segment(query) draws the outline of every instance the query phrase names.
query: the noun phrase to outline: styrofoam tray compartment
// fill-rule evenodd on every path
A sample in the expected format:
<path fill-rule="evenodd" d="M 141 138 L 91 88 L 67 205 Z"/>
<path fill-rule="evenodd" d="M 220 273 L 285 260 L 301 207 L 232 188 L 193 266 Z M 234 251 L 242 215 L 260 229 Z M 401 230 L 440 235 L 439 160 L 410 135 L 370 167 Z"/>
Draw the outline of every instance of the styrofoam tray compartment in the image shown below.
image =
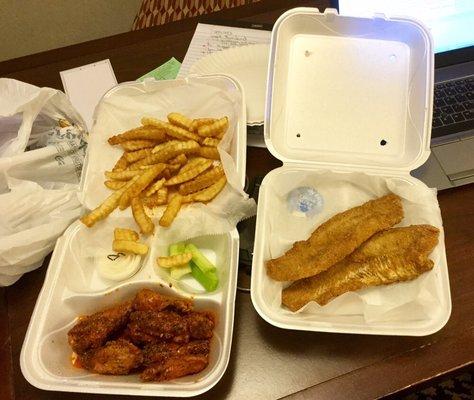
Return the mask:
<path fill-rule="evenodd" d="M 449 319 L 451 305 L 442 222 L 436 195 L 422 183 L 409 175 L 410 170 L 417 168 L 428 158 L 431 129 L 433 72 L 432 40 L 426 29 L 416 21 L 401 18 L 387 19 L 379 14 L 370 19 L 337 15 L 337 10 L 327 9 L 323 14 L 313 8 L 295 8 L 282 15 L 273 27 L 268 77 L 264 133 L 266 145 L 275 157 L 283 161 L 283 167 L 270 172 L 263 181 L 259 193 L 251 291 L 253 304 L 261 316 L 271 324 L 288 329 L 335 332 L 398 335 L 427 335 L 440 329 Z M 353 305 L 344 294 L 320 309 L 293 313 L 282 307 L 278 297 L 272 295 L 283 288 L 282 283 L 274 281 L 266 275 L 265 260 L 282 255 L 295 241 L 306 239 L 316 227 L 332 216 L 390 191 L 398 192 L 404 201 L 405 217 L 400 225 L 430 223 L 440 229 L 439 243 L 431 255 L 436 264 L 433 270 L 413 282 L 367 289 L 360 292 L 374 300 L 390 298 L 390 292 L 423 284 L 425 298 L 433 300 L 428 308 L 393 311 L 389 318 L 374 318 L 374 312 L 361 312 L 361 300 L 354 297 Z M 285 206 L 285 196 L 293 189 L 307 184 L 320 190 L 324 201 L 323 211 L 314 218 L 291 217 Z M 331 175 L 331 180 L 323 179 L 325 173 Z M 419 205 L 419 199 L 426 201 L 425 205 Z"/>
<path fill-rule="evenodd" d="M 236 229 L 226 233 L 182 238 L 197 245 L 217 265 L 220 283 L 214 292 L 206 293 L 191 277 L 178 282 L 172 280 L 167 272 L 156 266 L 156 257 L 167 254 L 169 245 L 176 241 L 176 233 L 163 232 L 147 237 L 140 237 L 140 241 L 150 246 L 149 253 L 141 258 L 141 268 L 132 276 L 120 283 L 104 279 L 98 274 L 95 259 L 89 254 L 99 248 L 110 251 L 114 227 L 127 227 L 137 230 L 136 224 L 130 213 L 116 212 L 89 229 L 78 221 L 69 227 L 58 241 L 53 253 L 43 287 L 39 295 L 22 348 L 20 363 L 23 375 L 33 385 L 41 389 L 77 392 L 180 397 L 193 396 L 207 391 L 217 383 L 224 373 L 230 357 L 232 337 L 238 261 L 239 236 Z M 93 313 L 132 296 L 145 286 L 163 293 L 193 298 L 196 309 L 209 309 L 216 314 L 216 325 L 211 343 L 210 364 L 201 373 L 167 382 L 145 383 L 140 381 L 138 375 L 122 376 L 108 376 L 96 374 L 73 367 L 70 359 L 72 351 L 67 342 L 67 332 L 74 324 L 78 316 Z M 245 103 L 241 85 L 231 78 L 221 75 L 211 75 L 173 81 L 146 81 L 142 83 L 133 82 L 121 84 L 109 91 L 104 97 L 108 101 L 123 101 L 124 97 L 130 96 L 128 116 L 132 113 L 134 104 L 137 108 L 136 120 L 129 123 L 139 125 L 142 115 L 150 115 L 162 118 L 176 106 L 183 103 L 182 94 L 191 95 L 188 85 L 197 84 L 212 91 L 219 91 L 226 107 L 226 93 L 235 94 L 236 101 L 228 105 L 233 135 L 229 152 L 235 164 L 237 185 L 243 186 L 245 179 L 246 146 Z M 120 127 L 124 123 L 120 114 L 106 116 L 112 122 L 111 131 L 100 131 L 93 127 L 80 195 L 87 208 L 94 207 L 109 194 L 103 187 L 104 171 L 110 169 L 117 159 L 119 151 L 106 143 L 108 137 L 119 132 L 113 129 L 114 120 Z M 150 95 L 149 108 L 142 109 L 142 101 L 136 102 L 138 96 Z M 95 121 L 105 117 L 100 103 L 95 112 Z M 164 101 L 159 95 L 165 91 L 168 101 Z M 174 89 L 181 94 L 173 97 Z"/>
<path fill-rule="evenodd" d="M 238 262 L 238 234 L 235 230 L 227 234 L 195 238 L 189 241 L 203 247 L 207 255 L 219 262 L 220 286 L 212 293 L 196 292 L 191 296 L 156 273 L 155 258 L 160 255 L 166 255 L 169 243 L 161 242 L 159 238 L 150 238 L 151 254 L 143 258 L 143 265 L 138 273 L 126 281 L 114 283 L 100 278 L 89 261 L 77 254 L 90 235 L 83 235 L 87 228 L 76 221 L 57 242 L 44 284 L 34 310 L 22 350 L 20 359 L 22 372 L 30 383 L 41 389 L 76 392 L 186 397 L 193 396 L 208 390 L 217 383 L 225 371 L 229 360 L 231 348 Z M 124 300 L 129 299 L 142 288 L 150 288 L 164 294 L 193 298 L 196 310 L 209 310 L 215 313 L 217 322 L 211 342 L 210 362 L 207 368 L 198 374 L 185 377 L 168 382 L 154 383 L 141 382 L 137 374 L 125 376 L 104 376 L 74 367 L 71 362 L 72 350 L 67 343 L 67 333 L 77 321 L 78 316 L 90 314 Z M 103 237 L 102 243 L 109 243 L 106 227 L 91 240 Z"/>

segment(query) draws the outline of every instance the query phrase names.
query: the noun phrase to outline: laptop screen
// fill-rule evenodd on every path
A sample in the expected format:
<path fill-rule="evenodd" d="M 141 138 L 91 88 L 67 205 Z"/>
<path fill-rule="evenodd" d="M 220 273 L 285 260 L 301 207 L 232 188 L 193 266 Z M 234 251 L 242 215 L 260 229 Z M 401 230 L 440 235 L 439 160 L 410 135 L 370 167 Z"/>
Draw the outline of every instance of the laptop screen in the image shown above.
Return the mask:
<path fill-rule="evenodd" d="M 421 21 L 429 28 L 434 39 L 435 49 L 435 53 L 439 53 L 471 46 L 474 46 L 474 0 L 339 0 L 339 11 L 341 15 L 364 16 L 373 16 L 374 13 L 383 13 L 388 16 L 409 16 Z"/>

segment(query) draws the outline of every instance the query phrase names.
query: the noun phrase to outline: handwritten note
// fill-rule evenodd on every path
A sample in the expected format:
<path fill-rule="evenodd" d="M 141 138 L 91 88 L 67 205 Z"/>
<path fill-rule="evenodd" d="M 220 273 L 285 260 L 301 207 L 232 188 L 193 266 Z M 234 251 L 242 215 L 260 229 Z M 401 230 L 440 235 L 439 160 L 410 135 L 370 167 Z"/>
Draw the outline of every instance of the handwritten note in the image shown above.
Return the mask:
<path fill-rule="evenodd" d="M 187 76 L 190 68 L 196 61 L 209 54 L 232 47 L 237 47 L 251 44 L 264 43 L 269 43 L 271 32 L 262 30 L 204 24 L 198 24 L 195 32 L 178 74 L 178 78 Z"/>

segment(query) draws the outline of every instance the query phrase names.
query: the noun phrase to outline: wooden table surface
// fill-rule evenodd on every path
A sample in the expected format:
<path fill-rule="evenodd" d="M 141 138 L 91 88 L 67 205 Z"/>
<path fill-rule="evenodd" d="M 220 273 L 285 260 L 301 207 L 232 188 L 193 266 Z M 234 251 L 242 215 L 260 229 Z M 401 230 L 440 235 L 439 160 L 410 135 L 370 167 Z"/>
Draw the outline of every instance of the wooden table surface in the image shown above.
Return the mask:
<path fill-rule="evenodd" d="M 474 184 L 441 192 L 438 196 L 445 226 L 446 240 L 453 308 L 451 318 L 445 327 L 437 333 L 426 337 L 393 337 L 297 332 L 278 329 L 263 321 L 253 308 L 249 294 L 241 292 L 237 294 L 233 345 L 231 359 L 224 377 L 211 391 L 199 397 L 204 399 L 231 398 L 273 399 L 288 396 L 292 398 L 345 399 L 373 399 L 392 393 L 439 375 L 472 363 L 474 359 L 474 278 L 473 260 L 474 250 Z M 135 79 L 173 56 L 181 60 L 186 52 L 198 18 L 128 33 L 0 63 L 0 76 L 14 78 L 40 86 L 48 86 L 62 89 L 59 75 L 59 71 L 110 58 L 119 82 Z M 64 393 L 41 391 L 30 385 L 22 376 L 19 365 L 19 356 L 26 329 L 49 262 L 49 256 L 41 268 L 26 275 L 12 287 L 0 289 L 0 399 L 61 399 Z M 322 11 L 327 5 L 327 1 L 302 1 L 264 0 L 258 3 L 217 13 L 213 17 L 225 20 L 239 20 L 260 23 L 272 23 L 284 10 L 300 5 L 317 5 Z M 248 148 L 247 172 L 249 176 L 262 175 L 281 164 L 264 149 Z M 105 396 L 76 394 L 67 394 L 68 399 L 105 398 Z"/>

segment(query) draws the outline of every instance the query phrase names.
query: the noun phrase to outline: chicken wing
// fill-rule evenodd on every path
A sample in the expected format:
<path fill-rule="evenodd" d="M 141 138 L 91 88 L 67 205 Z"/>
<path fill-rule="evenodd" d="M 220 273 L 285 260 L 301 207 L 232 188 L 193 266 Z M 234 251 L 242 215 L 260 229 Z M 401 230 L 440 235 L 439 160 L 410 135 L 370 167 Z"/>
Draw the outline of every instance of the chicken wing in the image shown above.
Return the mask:
<path fill-rule="evenodd" d="M 210 340 L 195 340 L 185 344 L 181 344 L 170 342 L 153 343 L 145 346 L 143 350 L 143 358 L 144 356 L 143 364 L 147 366 L 159 363 L 164 363 L 168 358 L 184 355 L 208 355 L 210 351 Z"/>
<path fill-rule="evenodd" d="M 189 341 L 189 334 L 188 325 L 186 319 L 173 311 L 155 311 L 150 310 L 146 311 L 135 311 L 130 314 L 130 322 L 128 323 L 126 332 L 134 344 L 138 345 L 157 342 L 168 341 L 173 341 L 177 343 L 185 343 Z"/>
<path fill-rule="evenodd" d="M 186 316 L 186 320 L 191 338 L 196 339 L 208 339 L 212 337 L 215 324 L 215 319 L 213 314 L 209 312 L 192 312 Z"/>
<path fill-rule="evenodd" d="M 72 359 L 74 365 L 100 374 L 121 375 L 140 372 L 142 381 L 163 381 L 177 378 L 202 371 L 209 364 L 210 342 L 216 322 L 214 314 L 209 311 L 193 311 L 193 300 L 164 295 L 144 288 L 136 294 L 134 299 L 88 316 L 81 317 L 78 322 L 68 333 L 68 342 L 76 353 Z"/>
<path fill-rule="evenodd" d="M 182 345 L 178 343 L 172 342 L 159 342 L 147 344 L 143 348 L 143 354 L 144 358 L 143 365 L 148 366 L 159 363 L 161 364 L 165 362 L 169 358 L 176 355 L 178 351 Z"/>
<path fill-rule="evenodd" d="M 174 357 L 169 359 L 162 364 L 155 364 L 147 368 L 141 373 L 140 378 L 144 381 L 162 381 L 174 379 L 199 372 L 206 368 L 209 362 L 206 356 L 187 355 L 180 357 Z"/>
<path fill-rule="evenodd" d="M 82 355 L 78 356 L 80 364 L 85 369 L 101 374 L 118 375 L 125 375 L 142 365 L 143 357 L 141 350 L 128 341 L 121 339 L 114 341 L 109 341 L 102 347 L 90 350 Z"/>
<path fill-rule="evenodd" d="M 193 304 L 192 300 L 163 295 L 150 289 L 142 289 L 137 294 L 133 302 L 133 308 L 138 311 L 155 310 L 153 311 L 171 310 L 183 313 L 190 312 L 193 308 Z"/>
<path fill-rule="evenodd" d="M 375 235 L 354 252 L 343 260 L 327 270 L 315 276 L 297 281 L 284 290 L 282 294 L 282 304 L 295 312 L 312 300 L 321 305 L 325 305 L 332 299 L 346 292 L 353 291 L 372 286 L 385 285 L 397 282 L 412 280 L 433 267 L 433 262 L 427 258 L 438 242 L 439 229 L 428 225 L 421 225 L 390 229 Z"/>
<path fill-rule="evenodd" d="M 380 198 L 369 201 L 362 205 L 338 214 L 334 216 L 317 228 L 306 241 L 301 241 L 294 243 L 293 247 L 280 257 L 267 261 L 266 265 L 268 275 L 272 278 L 279 281 L 297 280 L 315 275 L 327 269 L 343 259 L 373 235 L 400 222 L 404 216 L 400 197 L 394 194 L 390 194 Z"/>
<path fill-rule="evenodd" d="M 91 315 L 80 318 L 78 323 L 68 332 L 68 341 L 70 346 L 77 354 L 81 354 L 90 349 L 102 346 L 112 335 L 116 333 L 126 325 L 129 316 L 132 310 L 132 303 L 129 301 Z"/>
<path fill-rule="evenodd" d="M 209 340 L 200 340 L 198 341 L 193 341 L 183 345 L 178 345 L 174 343 L 163 343 L 147 346 L 144 351 L 145 353 L 145 361 L 148 365 L 139 377 L 144 381 L 161 381 L 173 379 L 199 372 L 208 366 L 210 346 Z"/>

